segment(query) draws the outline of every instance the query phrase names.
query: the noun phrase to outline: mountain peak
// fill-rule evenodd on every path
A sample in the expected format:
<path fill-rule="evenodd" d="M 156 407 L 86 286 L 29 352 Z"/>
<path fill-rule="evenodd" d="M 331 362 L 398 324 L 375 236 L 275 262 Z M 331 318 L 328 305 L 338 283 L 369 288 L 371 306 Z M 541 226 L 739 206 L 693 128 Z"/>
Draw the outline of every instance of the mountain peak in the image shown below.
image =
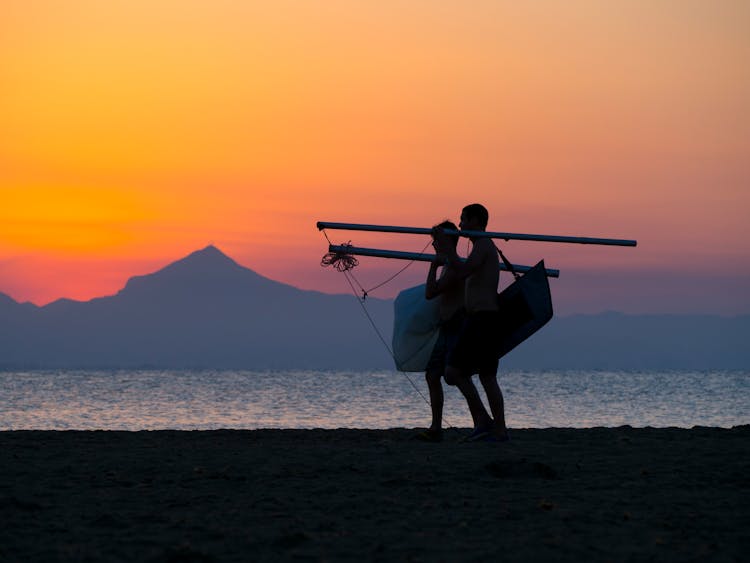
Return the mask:
<path fill-rule="evenodd" d="M 206 292 L 214 294 L 229 291 L 230 287 L 247 288 L 247 284 L 278 284 L 239 264 L 211 243 L 202 249 L 197 250 L 153 273 L 130 278 L 120 294 L 130 294 L 134 291 L 164 291 L 171 293 L 186 291 L 201 293 Z"/>
<path fill-rule="evenodd" d="M 203 261 L 211 261 L 228 262 L 237 265 L 237 263 L 218 248 L 212 244 L 209 245 L 199 250 L 193 252 L 178 262 L 187 261 L 194 261 L 198 260 Z"/>
<path fill-rule="evenodd" d="M 184 257 L 170 264 L 160 271 L 165 271 L 180 272 L 190 274 L 194 274 L 210 272 L 214 273 L 240 270 L 245 269 L 234 260 L 224 253 L 218 248 L 211 244 Z"/>
<path fill-rule="evenodd" d="M 178 275 L 197 276 L 203 276 L 207 275 L 211 276 L 222 275 L 222 272 L 228 275 L 232 275 L 238 271 L 246 269 L 215 246 L 211 244 L 201 249 L 194 251 L 186 256 L 168 265 L 155 274 L 160 274 L 169 273 Z"/>

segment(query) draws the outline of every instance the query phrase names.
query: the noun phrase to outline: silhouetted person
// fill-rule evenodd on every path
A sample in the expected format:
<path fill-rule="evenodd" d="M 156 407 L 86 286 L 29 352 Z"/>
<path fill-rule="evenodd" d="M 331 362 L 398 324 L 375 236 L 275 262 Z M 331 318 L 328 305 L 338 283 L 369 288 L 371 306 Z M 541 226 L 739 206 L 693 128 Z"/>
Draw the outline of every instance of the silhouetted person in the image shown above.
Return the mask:
<path fill-rule="evenodd" d="M 445 377 L 447 383 L 458 387 L 466 399 L 474 422 L 474 430 L 467 440 L 488 439 L 503 441 L 508 439 L 504 413 L 504 400 L 496 378 L 498 365 L 497 349 L 498 323 L 497 289 L 499 277 L 499 261 L 497 251 L 492 240 L 487 237 L 469 237 L 473 244 L 472 249 L 465 262 L 461 261 L 455 249 L 448 244 L 447 236 L 442 229 L 433 229 L 433 236 L 441 248 L 445 250 L 448 264 L 465 283 L 465 297 L 466 319 L 460 331 L 455 345 L 448 355 Z M 462 209 L 460 229 L 464 231 L 485 231 L 488 221 L 488 213 L 485 207 L 479 204 L 471 204 Z M 492 417 L 488 413 L 471 378 L 474 373 L 478 374 L 488 400 Z"/>
<path fill-rule="evenodd" d="M 419 439 L 426 441 L 442 441 L 442 418 L 444 399 L 443 389 L 441 380 L 445 373 L 447 356 L 455 344 L 464 319 L 464 283 L 455 270 L 438 258 L 446 253 L 440 249 L 437 243 L 433 241 L 433 245 L 437 251 L 436 258 L 430 266 L 426 281 L 425 296 L 428 300 L 439 298 L 440 320 L 439 335 L 426 368 L 425 376 L 429 391 L 432 420 L 428 430 L 418 435 Z M 439 229 L 458 230 L 455 224 L 449 221 L 445 221 L 434 228 Z M 448 235 L 448 244 L 455 250 L 459 239 L 459 235 Z M 437 276 L 438 269 L 442 264 L 441 273 Z"/>

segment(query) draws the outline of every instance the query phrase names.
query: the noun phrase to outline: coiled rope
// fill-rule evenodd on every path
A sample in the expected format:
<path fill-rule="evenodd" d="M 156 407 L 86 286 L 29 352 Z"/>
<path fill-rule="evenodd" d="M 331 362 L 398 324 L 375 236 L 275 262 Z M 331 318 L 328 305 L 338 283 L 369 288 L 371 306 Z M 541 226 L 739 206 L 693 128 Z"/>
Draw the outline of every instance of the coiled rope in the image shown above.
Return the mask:
<path fill-rule="evenodd" d="M 343 273 L 348 271 L 359 265 L 358 259 L 354 256 L 345 252 L 328 252 L 321 258 L 321 267 L 332 267 L 338 271 Z M 340 246 L 351 248 L 351 240 L 347 243 Z"/>

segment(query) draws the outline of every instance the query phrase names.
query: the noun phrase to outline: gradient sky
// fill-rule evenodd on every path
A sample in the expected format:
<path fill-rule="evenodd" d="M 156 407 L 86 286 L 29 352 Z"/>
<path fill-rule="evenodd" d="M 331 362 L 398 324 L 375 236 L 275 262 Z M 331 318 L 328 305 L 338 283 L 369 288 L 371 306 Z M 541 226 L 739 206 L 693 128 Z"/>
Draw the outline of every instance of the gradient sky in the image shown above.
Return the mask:
<path fill-rule="evenodd" d="M 303 288 L 335 292 L 349 291 L 341 276 L 318 265 L 328 246 L 314 224 L 319 220 L 427 226 L 458 215 L 463 204 L 479 201 L 491 210 L 490 230 L 639 239 L 637 249 L 510 242 L 503 247 L 514 262 L 530 264 L 541 258 L 563 272 L 552 284 L 557 312 L 750 313 L 750 2 L 728 1 L 529 2 L 404 0 L 399 2 L 174 0 L 4 0 L 0 25 L 0 291 L 18 300 L 43 304 L 60 297 L 87 299 L 116 292 L 131 275 L 147 273 L 210 243 L 263 275 Z M 334 242 L 421 251 L 425 238 L 330 232 Z M 357 276 L 372 286 L 404 264 L 364 258 Z M 426 265 L 420 263 L 375 295 L 386 297 L 424 277 Z"/>

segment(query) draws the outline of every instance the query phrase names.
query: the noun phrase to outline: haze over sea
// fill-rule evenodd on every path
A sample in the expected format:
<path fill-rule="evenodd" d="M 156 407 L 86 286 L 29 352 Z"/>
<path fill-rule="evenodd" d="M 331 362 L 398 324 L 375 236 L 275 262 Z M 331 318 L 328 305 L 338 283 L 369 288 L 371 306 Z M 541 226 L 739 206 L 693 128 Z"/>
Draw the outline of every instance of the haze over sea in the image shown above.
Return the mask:
<path fill-rule="evenodd" d="M 77 371 L 0 371 L 0 430 L 43 429 L 107 430 L 309 428 L 368 428 L 423 427 L 429 423 L 429 407 L 404 374 L 388 370 L 364 372 L 326 371 Z M 581 427 L 630 425 L 636 427 L 680 427 L 707 426 L 728 427 L 750 423 L 750 370 L 734 371 L 519 371 L 501 372 L 500 381 L 505 395 L 508 423 L 511 428 Z M 471 423 L 465 404 L 455 388 L 446 387 L 445 426 L 470 427 Z M 407 375 L 423 395 L 428 395 L 421 373 Z"/>

